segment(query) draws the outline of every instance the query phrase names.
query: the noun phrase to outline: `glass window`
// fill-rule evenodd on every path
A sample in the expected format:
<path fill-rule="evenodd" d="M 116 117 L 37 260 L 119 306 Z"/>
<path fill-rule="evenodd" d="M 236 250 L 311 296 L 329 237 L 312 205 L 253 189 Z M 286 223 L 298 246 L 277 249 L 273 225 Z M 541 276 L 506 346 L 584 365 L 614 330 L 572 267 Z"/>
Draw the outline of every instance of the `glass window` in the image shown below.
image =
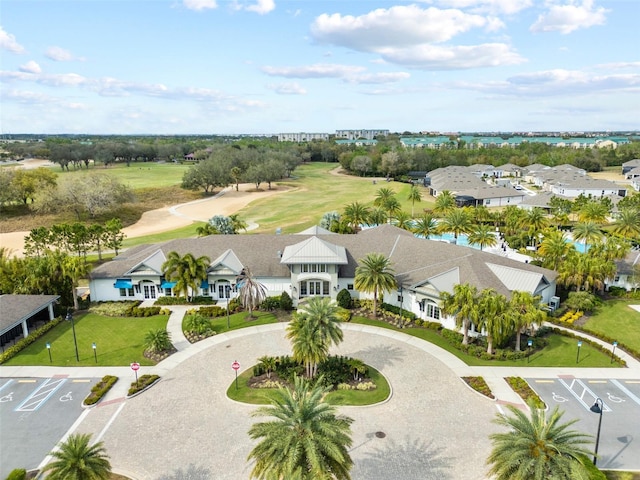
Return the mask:
<path fill-rule="evenodd" d="M 128 289 L 128 296 L 134 297 L 132 296 L 134 296 L 134 291 L 133 287 Z"/>
<path fill-rule="evenodd" d="M 330 285 L 328 281 L 324 281 L 323 284 L 323 295 L 329 295 L 330 289 Z"/>
<path fill-rule="evenodd" d="M 348 290 L 352 290 L 354 289 L 354 285 L 352 284 L 348 284 L 347 287 Z"/>
<path fill-rule="evenodd" d="M 122 297 L 126 297 L 127 295 L 127 289 L 123 288 L 120 288 L 119 291 L 119 295 Z"/>

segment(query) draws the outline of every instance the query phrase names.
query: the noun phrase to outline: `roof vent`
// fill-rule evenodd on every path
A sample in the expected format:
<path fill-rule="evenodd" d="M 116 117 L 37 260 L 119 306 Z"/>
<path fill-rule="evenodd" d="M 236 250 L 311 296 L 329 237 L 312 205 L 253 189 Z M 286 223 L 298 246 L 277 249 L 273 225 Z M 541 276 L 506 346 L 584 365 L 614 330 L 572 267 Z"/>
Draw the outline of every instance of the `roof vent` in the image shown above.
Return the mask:
<path fill-rule="evenodd" d="M 282 256 L 282 252 L 280 249 L 277 253 L 278 257 L 281 258 Z"/>

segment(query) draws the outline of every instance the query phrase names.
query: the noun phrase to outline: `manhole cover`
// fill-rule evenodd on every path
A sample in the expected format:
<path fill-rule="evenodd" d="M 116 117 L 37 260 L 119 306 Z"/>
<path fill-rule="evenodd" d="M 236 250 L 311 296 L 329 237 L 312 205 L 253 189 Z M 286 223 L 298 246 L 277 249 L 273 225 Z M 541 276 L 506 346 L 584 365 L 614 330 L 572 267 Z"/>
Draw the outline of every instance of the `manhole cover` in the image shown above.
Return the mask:
<path fill-rule="evenodd" d="M 381 431 L 377 431 L 375 434 L 376 437 L 379 438 L 385 438 L 386 436 L 386 434 L 385 433 Z"/>

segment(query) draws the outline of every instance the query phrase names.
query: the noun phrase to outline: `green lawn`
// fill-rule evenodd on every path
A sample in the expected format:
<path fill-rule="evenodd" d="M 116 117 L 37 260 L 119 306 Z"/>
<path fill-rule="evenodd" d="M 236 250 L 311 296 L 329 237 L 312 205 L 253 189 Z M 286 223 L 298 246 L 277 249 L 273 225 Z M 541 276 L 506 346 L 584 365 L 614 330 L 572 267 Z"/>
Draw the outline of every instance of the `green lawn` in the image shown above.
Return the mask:
<path fill-rule="evenodd" d="M 369 366 L 370 376 L 377 386 L 376 389 L 369 391 L 340 390 L 331 392 L 325 397 L 327 402 L 334 405 L 370 405 L 378 403 L 385 400 L 390 394 L 390 386 L 384 377 L 376 370 Z M 247 383 L 252 376 L 253 366 L 237 376 L 237 389 L 235 379 L 234 379 L 227 390 L 227 396 L 233 400 L 245 403 L 258 405 L 269 404 L 277 391 L 277 389 L 264 389 L 250 388 Z"/>
<path fill-rule="evenodd" d="M 80 362 L 76 361 L 71 323 L 63 322 L 9 360 L 3 365 L 29 365 L 84 366 L 125 366 L 135 361 L 143 365 L 154 365 L 152 361 L 143 357 L 143 349 L 144 338 L 148 331 L 166 327 L 168 317 L 164 315 L 142 318 L 106 317 L 90 313 L 83 315 L 79 315 L 74 320 Z M 50 364 L 46 343 L 51 345 L 52 362 Z M 97 363 L 96 363 L 92 346 L 96 342 Z"/>
<path fill-rule="evenodd" d="M 408 328 L 400 330 L 404 333 L 417 337 L 434 344 L 453 354 L 468 365 L 475 366 L 558 367 L 618 367 L 610 362 L 610 357 L 584 342 L 580 350 L 580 361 L 576 364 L 577 352 L 577 339 L 554 334 L 549 336 L 549 345 L 544 349 L 533 354 L 527 363 L 527 359 L 498 361 L 494 360 L 485 360 L 466 354 L 455 348 L 445 339 L 435 331 L 422 328 Z M 376 326 L 400 331 L 386 322 L 373 320 L 355 316 L 350 322 Z"/>
<path fill-rule="evenodd" d="M 170 163 L 161 163 L 151 162 L 143 163 L 137 162 L 128 167 L 124 164 L 115 164 L 105 168 L 103 165 L 99 164 L 95 166 L 91 165 L 89 169 L 74 170 L 71 168 L 69 172 L 63 171 L 59 166 L 51 167 L 54 172 L 60 176 L 69 175 L 84 175 L 95 172 L 100 173 L 105 173 L 116 178 L 122 183 L 133 189 L 164 187 L 181 184 L 183 175 L 188 169 L 190 165 L 185 165 Z"/>
<path fill-rule="evenodd" d="M 598 307 L 596 312 L 588 320 L 584 326 L 586 330 L 604 334 L 611 338 L 617 339 L 620 342 L 633 348 L 637 351 L 640 351 L 640 313 L 627 305 L 636 305 L 640 304 L 640 300 L 608 300 Z"/>
<path fill-rule="evenodd" d="M 216 333 L 222 333 L 233 330 L 260 325 L 276 323 L 280 320 L 272 313 L 258 311 L 260 312 L 254 312 L 254 319 L 247 319 L 247 312 L 242 312 L 231 314 L 229 317 L 229 324 L 230 328 L 227 328 L 227 317 L 225 316 L 219 317 L 212 319 L 212 325 Z M 185 316 L 182 327 L 184 332 L 184 328 L 187 316 Z"/>

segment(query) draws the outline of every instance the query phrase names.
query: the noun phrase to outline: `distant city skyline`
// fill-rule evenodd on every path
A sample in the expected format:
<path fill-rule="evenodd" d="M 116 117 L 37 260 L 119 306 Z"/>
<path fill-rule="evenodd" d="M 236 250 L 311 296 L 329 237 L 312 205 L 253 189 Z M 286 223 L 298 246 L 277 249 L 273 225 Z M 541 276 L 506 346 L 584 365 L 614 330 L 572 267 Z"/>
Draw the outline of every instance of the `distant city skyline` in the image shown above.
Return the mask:
<path fill-rule="evenodd" d="M 640 6 L 632 0 L 460 0 L 315 2 L 298 0 L 132 0 L 125 2 L 101 0 L 3 0 L 0 28 L 0 133 L 175 135 L 273 134 L 294 132 L 329 133 L 344 129 L 386 129 L 392 132 L 620 132 L 640 130 L 640 38 L 636 26 Z"/>

